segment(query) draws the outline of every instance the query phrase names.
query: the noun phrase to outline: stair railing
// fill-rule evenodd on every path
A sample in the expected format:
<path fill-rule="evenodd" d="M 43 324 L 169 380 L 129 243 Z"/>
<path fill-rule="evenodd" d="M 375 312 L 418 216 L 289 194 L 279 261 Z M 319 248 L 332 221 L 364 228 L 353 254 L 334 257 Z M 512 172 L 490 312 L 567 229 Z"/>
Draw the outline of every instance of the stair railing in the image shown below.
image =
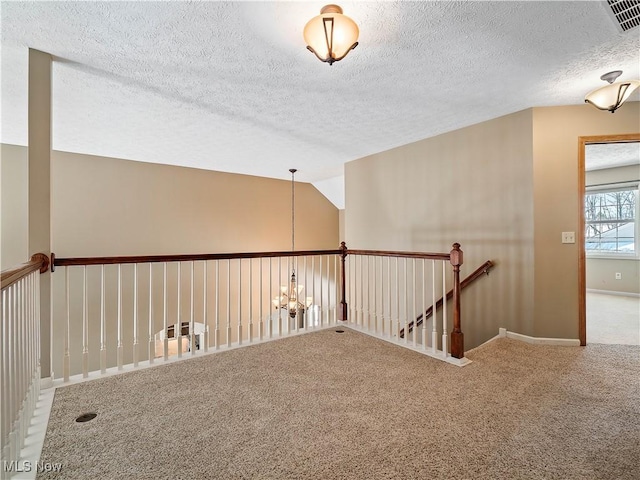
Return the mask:
<path fill-rule="evenodd" d="M 48 270 L 49 260 L 45 254 L 34 254 L 29 262 L 1 272 L 0 369 L 0 478 L 7 478 L 11 474 L 10 467 L 17 464 L 38 399 L 40 388 L 40 275 Z"/>
<path fill-rule="evenodd" d="M 460 289 L 463 290 L 470 285 L 476 280 L 484 275 L 488 276 L 490 271 L 494 265 L 492 261 L 489 260 L 484 263 L 468 276 L 460 282 Z M 411 321 L 408 326 L 408 333 L 412 332 L 415 326 L 416 328 L 423 324 L 423 321 L 427 320 L 434 314 L 434 308 L 432 304 L 426 311 L 418 316 L 415 322 Z M 444 297 L 440 297 L 435 304 L 435 309 L 441 308 L 443 305 L 443 301 Z M 453 290 L 449 290 L 446 296 L 446 300 L 449 301 L 453 296 Z M 404 327 L 400 332 L 400 337 L 404 339 L 405 332 Z"/>

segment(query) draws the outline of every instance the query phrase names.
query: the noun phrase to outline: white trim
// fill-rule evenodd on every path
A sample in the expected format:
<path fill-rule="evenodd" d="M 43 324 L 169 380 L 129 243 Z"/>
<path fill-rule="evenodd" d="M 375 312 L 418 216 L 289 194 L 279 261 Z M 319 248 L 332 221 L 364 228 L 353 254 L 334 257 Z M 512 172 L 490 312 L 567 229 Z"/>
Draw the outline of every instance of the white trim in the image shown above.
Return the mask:
<path fill-rule="evenodd" d="M 50 378 L 41 379 L 41 391 L 29 426 L 24 445 L 21 450 L 18 465 L 22 467 L 30 465 L 30 471 L 26 472 L 15 473 L 10 477 L 11 479 L 32 480 L 36 478 L 37 470 L 37 464 L 40 458 L 44 442 L 55 393 L 55 388 L 51 388 L 51 383 Z M 49 388 L 45 386 L 48 382 Z"/>
<path fill-rule="evenodd" d="M 505 328 L 499 328 L 499 336 L 505 338 L 510 338 L 532 344 L 543 345 L 572 346 L 580 346 L 580 339 L 551 338 L 539 337 L 534 337 L 509 331 Z"/>
<path fill-rule="evenodd" d="M 587 288 L 586 291 L 588 293 L 604 294 L 618 296 L 624 296 L 629 297 L 640 298 L 640 293 L 627 292 L 613 291 L 605 290 L 591 289 Z"/>
<path fill-rule="evenodd" d="M 426 350 L 420 345 L 414 346 L 408 343 L 398 342 L 393 339 L 383 335 L 375 333 L 359 327 L 353 324 L 348 324 L 348 322 L 339 321 L 335 326 L 339 326 L 341 328 L 347 328 L 387 342 L 397 346 L 411 350 L 417 353 L 454 365 L 463 367 L 473 362 L 466 357 L 459 359 L 451 356 L 448 352 L 445 357 L 441 350 L 438 350 L 436 354 L 433 353 L 430 348 Z"/>

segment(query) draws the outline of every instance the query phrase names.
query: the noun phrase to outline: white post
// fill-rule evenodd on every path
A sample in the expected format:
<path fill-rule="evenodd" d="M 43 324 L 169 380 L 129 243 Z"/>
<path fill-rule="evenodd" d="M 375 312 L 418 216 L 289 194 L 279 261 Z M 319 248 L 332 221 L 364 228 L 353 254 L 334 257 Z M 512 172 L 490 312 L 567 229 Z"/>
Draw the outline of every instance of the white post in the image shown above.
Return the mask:
<path fill-rule="evenodd" d="M 209 347 L 209 327 L 208 304 L 207 300 L 208 298 L 208 262 L 205 260 L 203 263 L 203 270 L 204 268 L 203 277 L 203 314 L 204 328 L 203 341 L 204 345 L 203 348 L 204 352 L 207 352 Z"/>
<path fill-rule="evenodd" d="M 182 332 L 181 299 L 181 263 L 179 260 L 177 263 L 177 314 L 176 323 L 174 329 L 174 336 L 177 340 L 177 355 L 179 358 L 182 357 Z"/>
<path fill-rule="evenodd" d="M 239 264 L 238 271 L 239 271 L 238 276 L 238 345 L 242 345 L 242 259 L 238 259 L 238 266 Z"/>
<path fill-rule="evenodd" d="M 249 261 L 249 307 L 248 330 L 248 340 L 251 344 L 253 340 L 253 270 L 253 259 L 250 258 Z"/>
<path fill-rule="evenodd" d="M 194 260 L 189 263 L 191 267 L 190 284 L 190 347 L 191 355 L 195 355 L 196 351 L 195 319 L 194 300 L 195 280 L 194 282 L 195 275 L 194 268 L 195 270 Z"/>
<path fill-rule="evenodd" d="M 432 266 L 432 352 L 435 354 L 437 351 L 437 343 L 438 339 L 437 326 L 437 320 L 436 297 L 436 276 L 435 272 L 436 268 L 436 260 L 431 260 Z"/>
<path fill-rule="evenodd" d="M 163 357 L 164 361 L 168 360 L 168 350 L 169 345 L 168 334 L 168 292 L 167 263 L 163 261 Z"/>
<path fill-rule="evenodd" d="M 88 313 L 87 290 L 87 268 L 85 264 L 83 267 L 83 316 L 82 331 L 83 335 L 82 340 L 82 372 L 83 378 L 88 378 L 88 363 L 89 359 L 88 342 Z"/>
<path fill-rule="evenodd" d="M 121 270 L 122 265 L 118 263 L 118 282 L 117 303 L 118 307 L 117 318 L 117 366 L 118 370 L 122 370 L 123 366 L 123 343 L 122 320 L 122 274 Z"/>
<path fill-rule="evenodd" d="M 106 337 L 105 314 L 105 266 L 101 264 L 101 272 L 100 317 L 100 370 L 103 375 L 106 371 Z"/>
<path fill-rule="evenodd" d="M 272 315 L 271 302 L 269 301 L 268 306 L 269 306 L 268 311 L 269 311 L 268 320 L 268 338 L 272 339 L 273 335 L 273 326 Z M 269 257 L 269 300 L 273 298 L 273 292 L 272 263 L 273 259 Z"/>
<path fill-rule="evenodd" d="M 220 325 L 219 320 L 220 308 L 220 301 L 219 286 L 220 282 L 219 269 L 219 260 L 215 260 L 215 296 L 216 300 L 215 319 L 214 342 L 214 347 L 217 351 L 220 346 Z"/>
<path fill-rule="evenodd" d="M 413 281 L 412 287 L 413 303 L 413 311 L 412 315 L 413 329 L 412 334 L 413 346 L 416 347 L 416 339 L 418 331 L 417 320 L 417 305 L 416 276 L 417 274 L 416 269 L 416 259 L 414 258 L 412 259 Z M 406 337 L 406 331 L 405 334 Z"/>
<path fill-rule="evenodd" d="M 427 332 L 426 325 L 427 327 L 426 308 L 427 289 L 426 276 L 426 259 L 422 259 L 422 281 L 423 285 L 422 302 L 422 314 L 423 318 L 422 331 L 422 345 L 424 351 L 427 347 Z"/>
<path fill-rule="evenodd" d="M 138 366 L 139 354 L 139 349 L 138 316 L 138 265 L 134 264 L 133 292 L 134 296 L 133 309 L 133 364 L 134 368 Z"/>
<path fill-rule="evenodd" d="M 409 286 L 409 282 L 408 261 L 406 257 L 403 260 L 404 269 L 405 273 L 404 278 L 404 302 L 403 300 L 404 308 L 404 343 L 407 344 L 408 342 L 408 327 L 409 307 L 408 292 Z"/>
<path fill-rule="evenodd" d="M 260 279 L 259 284 L 260 291 L 259 296 L 259 336 L 259 340 L 263 340 L 264 334 L 264 329 L 263 306 L 263 287 L 264 289 L 263 282 L 263 260 L 261 257 L 259 260 L 259 275 Z"/>
<path fill-rule="evenodd" d="M 148 360 L 150 364 L 154 364 L 155 352 L 155 345 L 153 319 L 153 263 L 149 263 L 149 293 L 148 316 Z"/>
<path fill-rule="evenodd" d="M 64 340 L 63 374 L 64 382 L 68 382 L 70 374 L 70 350 L 69 352 L 70 344 L 70 305 L 69 282 L 69 267 L 65 265 L 65 292 L 66 316 Z"/>
<path fill-rule="evenodd" d="M 227 261 L 227 322 L 227 347 L 231 347 L 232 343 L 232 332 L 230 312 L 231 295 L 230 286 L 230 279 L 231 261 L 229 258 Z"/>
<path fill-rule="evenodd" d="M 446 357 L 448 356 L 448 322 L 447 317 L 446 280 L 446 262 L 442 260 L 442 291 L 443 303 L 442 332 L 442 348 L 443 356 Z"/>

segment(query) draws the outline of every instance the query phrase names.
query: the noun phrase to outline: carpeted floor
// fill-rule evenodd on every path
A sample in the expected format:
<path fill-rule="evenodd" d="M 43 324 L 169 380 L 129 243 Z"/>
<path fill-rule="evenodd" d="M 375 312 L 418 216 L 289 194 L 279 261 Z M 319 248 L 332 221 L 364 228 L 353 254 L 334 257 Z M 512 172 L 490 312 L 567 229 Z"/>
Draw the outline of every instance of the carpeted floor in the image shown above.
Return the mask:
<path fill-rule="evenodd" d="M 586 298 L 587 316 L 586 322 L 587 332 L 587 343 L 623 344 L 628 345 L 640 345 L 640 298 L 591 292 L 587 292 Z"/>
<path fill-rule="evenodd" d="M 640 479 L 640 346 L 592 345 L 584 348 L 536 346 L 507 339 L 497 339 L 467 354 L 474 363 L 462 369 L 347 329 L 341 334 L 326 330 L 58 389 L 40 461 L 62 463 L 62 473 L 40 474 L 38 478 L 85 479 L 558 479 Z M 74 423 L 75 417 L 86 412 L 98 412 L 98 418 L 86 423 Z"/>

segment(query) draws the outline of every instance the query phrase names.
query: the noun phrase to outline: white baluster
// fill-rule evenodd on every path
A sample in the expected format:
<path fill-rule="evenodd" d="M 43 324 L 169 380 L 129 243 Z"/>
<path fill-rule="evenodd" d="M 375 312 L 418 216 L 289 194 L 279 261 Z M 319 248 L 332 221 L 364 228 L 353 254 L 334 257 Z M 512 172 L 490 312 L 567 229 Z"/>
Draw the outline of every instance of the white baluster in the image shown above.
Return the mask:
<path fill-rule="evenodd" d="M 264 334 L 264 329 L 263 306 L 263 260 L 261 257 L 259 260 L 259 287 L 260 291 L 259 296 L 259 312 L 258 316 L 259 320 L 259 340 L 263 340 Z"/>
<path fill-rule="evenodd" d="M 65 265 L 65 291 L 66 317 L 64 337 L 64 342 L 63 375 L 64 382 L 68 382 L 70 374 L 70 304 L 69 281 L 69 267 Z"/>
<path fill-rule="evenodd" d="M 169 343 L 168 334 L 168 286 L 167 267 L 167 263 L 163 261 L 163 357 L 164 361 L 168 360 Z"/>
<path fill-rule="evenodd" d="M 220 340 L 220 300 L 219 287 L 220 283 L 219 268 L 219 260 L 215 260 L 215 296 L 216 300 L 215 319 L 214 342 L 214 347 L 217 351 L 219 349 L 221 341 Z"/>
<path fill-rule="evenodd" d="M 242 345 L 242 259 L 238 259 L 238 345 Z"/>
<path fill-rule="evenodd" d="M 427 327 L 426 308 L 427 291 L 426 268 L 426 259 L 422 259 L 422 281 L 423 285 L 422 302 L 422 314 L 423 318 L 422 329 L 422 345 L 424 351 L 427 347 L 427 332 L 426 325 Z"/>
<path fill-rule="evenodd" d="M 446 295 L 447 291 L 446 286 L 446 262 L 442 260 L 442 293 L 443 301 L 442 334 L 442 352 L 444 357 L 448 357 L 448 330 L 447 307 L 447 302 Z"/>
<path fill-rule="evenodd" d="M 204 329 L 203 338 L 204 348 L 203 346 L 204 352 L 208 352 L 209 342 L 209 332 L 208 301 L 207 303 L 208 295 L 208 262 L 205 260 L 203 263 L 204 272 L 203 273 L 203 309 Z"/>
<path fill-rule="evenodd" d="M 181 262 L 177 262 L 177 314 L 176 323 L 174 329 L 174 336 L 177 340 L 177 354 L 179 358 L 182 357 L 182 327 L 181 296 L 181 285 L 182 281 L 181 268 Z"/>
<path fill-rule="evenodd" d="M 249 308 L 248 331 L 248 340 L 251 344 L 253 340 L 253 291 L 253 259 L 249 258 Z"/>
<path fill-rule="evenodd" d="M 138 366 L 139 354 L 139 349 L 138 316 L 138 265 L 134 264 L 133 292 L 134 299 L 133 306 L 133 364 L 134 368 Z"/>
<path fill-rule="evenodd" d="M 417 303 L 416 276 L 417 272 L 416 271 L 416 260 L 414 257 L 412 260 L 413 282 L 412 286 L 413 300 L 413 311 L 412 315 L 413 329 L 412 335 L 413 345 L 415 348 L 417 341 L 416 343 L 416 338 L 418 333 L 417 318 Z"/>
<path fill-rule="evenodd" d="M 232 343 L 232 329 L 231 325 L 230 308 L 231 299 L 230 280 L 231 261 L 229 258 L 227 262 L 228 263 L 227 274 L 227 347 L 231 347 Z"/>
<path fill-rule="evenodd" d="M 407 257 L 403 258 L 404 272 L 404 303 L 403 301 L 404 309 L 404 343 L 407 344 L 408 342 L 408 328 L 409 306 L 408 300 L 409 280 L 409 275 Z"/>
<path fill-rule="evenodd" d="M 153 263 L 149 263 L 149 293 L 148 316 L 148 359 L 150 364 L 154 364 L 155 354 L 155 345 L 153 319 Z"/>
<path fill-rule="evenodd" d="M 195 355 L 196 351 L 195 319 L 194 300 L 195 280 L 195 276 L 194 267 L 195 269 L 194 261 L 190 261 L 190 266 L 190 313 L 190 347 L 191 355 Z"/>
<path fill-rule="evenodd" d="M 123 347 L 122 310 L 122 265 L 118 263 L 118 283 L 117 302 L 118 306 L 117 321 L 117 366 L 118 370 L 122 370 L 123 366 Z"/>
<path fill-rule="evenodd" d="M 87 290 L 87 270 L 86 265 L 83 265 L 83 316 L 82 331 L 83 335 L 82 342 L 82 370 L 83 378 L 88 378 L 88 363 L 89 359 L 88 344 L 88 313 Z"/>
<path fill-rule="evenodd" d="M 270 299 L 274 298 L 273 287 L 273 267 L 272 269 L 273 258 L 269 257 L 269 301 L 268 306 L 269 304 L 268 327 L 268 337 L 269 339 L 273 338 L 273 325 L 271 305 Z"/>
<path fill-rule="evenodd" d="M 400 341 L 400 334 L 399 336 L 400 328 L 400 298 L 399 275 L 399 259 L 397 256 L 395 259 L 395 278 L 396 300 L 396 308 L 395 331 L 395 337 L 396 341 Z"/>
<path fill-rule="evenodd" d="M 278 305 L 278 336 L 281 337 L 283 336 L 283 310 L 282 305 Z M 278 285 L 282 285 L 282 268 L 281 270 L 282 265 L 281 256 L 278 259 Z M 279 288 L 278 300 L 279 304 L 282 294 Z M 286 281 L 284 285 L 287 285 Z"/>
<path fill-rule="evenodd" d="M 106 337 L 105 314 L 105 266 L 101 264 L 101 283 L 100 306 L 100 370 L 103 375 L 106 371 Z"/>
<path fill-rule="evenodd" d="M 435 354 L 437 351 L 438 332 L 437 331 L 437 320 L 436 297 L 436 260 L 431 260 L 432 268 L 432 352 Z"/>

